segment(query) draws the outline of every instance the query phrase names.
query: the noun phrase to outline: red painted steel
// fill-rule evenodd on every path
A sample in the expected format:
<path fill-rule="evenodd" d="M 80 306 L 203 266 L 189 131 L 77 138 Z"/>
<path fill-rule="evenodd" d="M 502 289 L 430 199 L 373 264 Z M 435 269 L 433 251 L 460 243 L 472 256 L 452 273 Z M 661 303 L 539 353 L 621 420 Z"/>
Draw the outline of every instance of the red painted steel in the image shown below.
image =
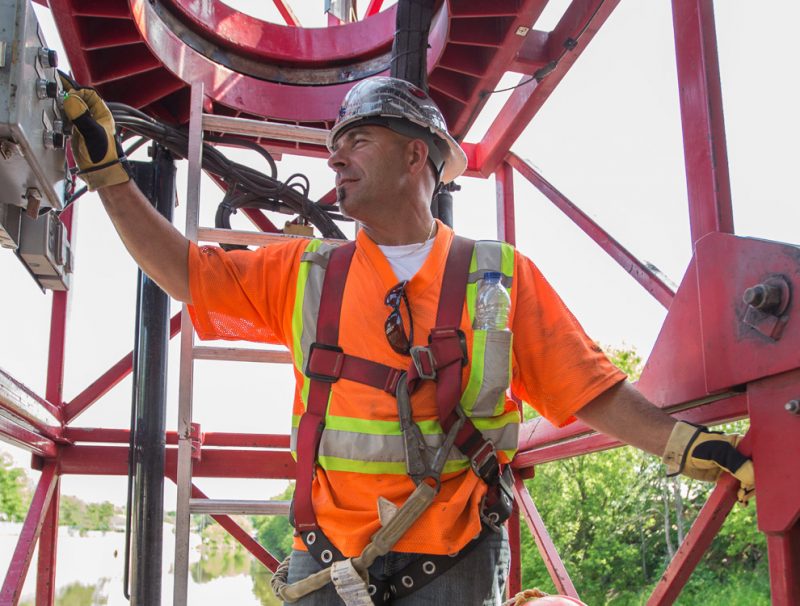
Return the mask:
<path fill-rule="evenodd" d="M 37 606 L 55 606 L 55 582 L 57 559 L 58 531 L 59 526 L 58 522 L 60 502 L 60 480 L 57 476 L 50 502 L 48 506 L 38 544 L 36 602 Z"/>
<path fill-rule="evenodd" d="M 62 428 L 60 420 L 60 411 L 57 407 L 43 399 L 22 383 L 4 371 L 0 368 L 0 377 L 7 388 L 0 392 L 0 408 L 8 411 L 9 420 L 13 421 L 18 419 L 24 422 L 25 428 L 29 427 L 35 431 L 50 439 L 56 440 L 60 438 Z M 36 407 L 41 407 L 46 413 L 38 416 L 35 411 Z M 48 422 L 49 416 L 55 417 L 54 422 Z"/>
<path fill-rule="evenodd" d="M 688 195 L 692 243 L 697 243 L 700 238 L 709 233 L 719 231 L 732 233 L 734 231 L 719 69 L 713 7 L 713 0 L 673 0 L 673 19 Z"/>
<path fill-rule="evenodd" d="M 800 469 L 797 464 L 800 459 L 800 415 L 791 413 L 784 408 L 787 402 L 800 399 L 800 370 L 766 378 L 748 385 L 748 404 L 750 413 L 753 455 L 758 491 L 758 528 L 769 535 L 774 535 L 787 532 L 800 521 Z M 800 599 L 800 582 L 797 586 L 797 598 Z"/>
<path fill-rule="evenodd" d="M 212 514 L 211 517 L 257 559 L 272 572 L 275 572 L 280 563 L 276 558 L 251 536 L 228 515 Z M 207 495 L 193 484 L 191 486 L 191 498 L 197 498 L 208 499 Z M 175 474 L 169 473 L 167 474 L 174 483 L 177 483 Z"/>
<path fill-rule="evenodd" d="M 369 17 L 374 15 L 378 13 L 381 9 L 383 4 L 383 0 L 371 0 L 365 12 L 365 17 Z"/>
<path fill-rule="evenodd" d="M 666 606 L 674 603 L 698 563 L 718 532 L 735 503 L 739 483 L 733 476 L 725 475 L 721 479 L 698 515 L 695 521 L 647 602 L 647 606 Z"/>
<path fill-rule="evenodd" d="M 509 153 L 507 162 L 540 191 L 563 212 L 583 231 L 619 264 L 657 300 L 668 310 L 674 298 L 674 292 L 643 262 L 636 257 L 611 236 L 545 179 L 532 167 L 514 153 Z"/>
<path fill-rule="evenodd" d="M 531 532 L 554 584 L 559 593 L 573 597 L 580 598 L 564 565 L 551 539 L 527 489 L 521 479 L 515 474 L 514 492 L 516 497 L 516 502 Z"/>
<path fill-rule="evenodd" d="M 261 434 L 214 432 L 202 432 L 202 446 L 207 447 L 262 448 L 279 449 L 287 449 L 290 445 L 290 436 L 278 434 Z M 126 429 L 88 428 L 66 427 L 64 431 L 64 438 L 73 443 L 105 443 L 128 444 L 130 437 L 130 431 Z M 173 431 L 166 431 L 166 444 L 171 445 L 177 445 L 178 441 L 177 432 Z"/>
<path fill-rule="evenodd" d="M 509 598 L 514 596 L 522 590 L 521 559 L 520 511 L 517 503 L 515 500 L 512 513 L 507 523 L 510 553 L 511 554 L 506 593 Z"/>
<path fill-rule="evenodd" d="M 780 606 L 800 606 L 800 523 L 796 523 L 792 529 L 778 535 L 767 535 L 767 539 L 770 570 L 771 592 L 771 603 Z"/>
<path fill-rule="evenodd" d="M 193 463 L 193 477 L 288 479 L 294 479 L 295 463 L 288 451 L 261 451 L 222 448 L 202 450 L 202 460 Z M 80 445 L 61 448 L 59 461 L 61 474 L 110 475 L 127 475 L 128 448 L 120 446 L 89 446 Z M 175 473 L 177 458 L 177 448 L 167 448 L 165 468 L 169 473 Z"/>
<path fill-rule="evenodd" d="M 51 306 L 50 334 L 45 399 L 54 405 L 57 418 L 61 419 L 63 399 L 63 381 L 64 375 L 67 310 L 69 291 L 54 291 Z M 60 214 L 59 219 L 65 227 L 67 234 L 67 239 L 71 240 L 74 206 L 70 205 L 65 211 Z"/>
<path fill-rule="evenodd" d="M 132 372 L 133 356 L 132 351 L 121 359 L 102 375 L 68 403 L 64 405 L 64 418 L 66 423 L 70 423 Z M 174 337 L 180 330 L 180 313 L 173 315 L 170 321 L 170 337 Z"/>
<path fill-rule="evenodd" d="M 493 172 L 505 158 L 512 145 L 527 126 L 559 83 L 618 4 L 620 0 L 574 0 L 567 9 L 559 23 L 548 37 L 547 62 L 552 61 L 561 55 L 563 44 L 568 38 L 575 38 L 584 26 L 586 29 L 575 49 L 565 54 L 558 63 L 557 67 L 539 82 L 522 83 L 530 78 L 526 76 L 520 80 L 520 86 L 514 90 L 500 111 L 478 146 L 478 165 L 483 175 L 487 176 Z"/>
<path fill-rule="evenodd" d="M 286 5 L 283 0 L 272 0 L 287 25 L 293 27 L 299 27 L 300 24 L 297 18 L 294 14 L 290 6 Z"/>
<path fill-rule="evenodd" d="M 0 438 L 4 441 L 29 451 L 34 454 L 44 457 L 55 457 L 57 452 L 56 443 L 50 439 L 23 426 L 16 423 L 11 419 L 4 415 L 0 415 Z"/>
<path fill-rule="evenodd" d="M 392 44 L 395 22 L 396 7 L 368 19 L 329 28 L 307 28 L 270 23 L 242 13 L 218 0 L 207 0 L 201 5 L 191 0 L 170 0 L 172 4 L 186 22 L 206 39 L 212 40 L 225 49 L 253 56 L 267 63 L 284 66 L 329 67 L 333 58 L 342 63 L 371 59 L 388 52 Z M 282 0 L 273 0 L 281 11 Z"/>
<path fill-rule="evenodd" d="M 513 462 L 515 469 L 525 469 L 531 466 L 617 447 L 624 443 L 602 434 L 588 433 L 592 430 L 579 420 L 566 428 L 558 429 L 543 420 L 539 423 L 534 420 L 524 424 L 520 432 L 520 449 Z M 693 404 L 693 408 L 674 413 L 674 418 L 700 424 L 713 425 L 742 418 L 747 415 L 747 399 L 745 395 L 739 394 L 726 399 L 700 405 Z"/>
<path fill-rule="evenodd" d="M 514 191 L 514 172 L 512 167 L 507 163 L 503 163 L 495 174 L 496 186 L 497 222 L 497 234 L 498 240 L 504 241 L 516 245 L 515 228 L 515 214 L 514 210 L 515 206 Z"/>
<path fill-rule="evenodd" d="M 36 489 L 17 542 L 0 594 L 0 604 L 16 606 L 18 602 L 40 533 L 45 520 L 47 508 L 51 500 L 56 484 L 57 476 L 55 472 L 56 466 L 53 462 L 44 466 Z"/>
<path fill-rule="evenodd" d="M 707 390 L 715 391 L 799 367 L 798 348 L 800 341 L 800 302 L 796 293 L 800 292 L 800 247 L 720 233 L 711 233 L 696 244 L 696 263 L 698 275 L 702 344 Z M 776 316 L 760 313 L 742 301 L 745 290 L 775 277 L 780 277 L 789 283 L 789 291 L 783 297 L 786 308 Z M 773 326 L 782 330 L 778 338 L 771 338 L 767 334 Z M 750 327 L 746 320 L 759 328 Z"/>

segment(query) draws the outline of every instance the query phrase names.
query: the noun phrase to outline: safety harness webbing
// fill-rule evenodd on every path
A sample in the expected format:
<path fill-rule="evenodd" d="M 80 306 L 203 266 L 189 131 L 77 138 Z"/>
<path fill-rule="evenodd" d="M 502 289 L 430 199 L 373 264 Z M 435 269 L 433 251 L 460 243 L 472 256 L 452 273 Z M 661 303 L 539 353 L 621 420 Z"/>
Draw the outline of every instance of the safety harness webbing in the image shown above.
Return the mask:
<path fill-rule="evenodd" d="M 320 530 L 314 511 L 311 492 L 318 449 L 325 424 L 325 419 L 332 383 L 344 378 L 395 394 L 399 379 L 404 371 L 344 353 L 338 344 L 339 326 L 345 283 L 355 249 L 355 243 L 348 243 L 331 252 L 322 286 L 315 343 L 310 346 L 305 373 L 310 380 L 307 408 L 299 423 L 297 445 L 297 481 L 293 505 L 294 525 L 310 554 L 324 566 L 344 557 Z M 468 362 L 465 335 L 460 329 L 467 280 L 475 242 L 455 235 L 447 257 L 437 314 L 436 326 L 431 330 L 428 347 L 412 347 L 412 361 L 407 371 L 409 394 L 417 389 L 422 380 L 436 380 L 437 411 L 440 423 L 445 433 L 457 422 L 463 422 L 454 443 L 470 460 L 473 469 L 490 487 L 498 483 L 499 467 L 494 446 L 484 438 L 469 419 L 457 413 L 461 392 L 462 367 Z M 467 548 L 480 541 L 474 540 Z"/>

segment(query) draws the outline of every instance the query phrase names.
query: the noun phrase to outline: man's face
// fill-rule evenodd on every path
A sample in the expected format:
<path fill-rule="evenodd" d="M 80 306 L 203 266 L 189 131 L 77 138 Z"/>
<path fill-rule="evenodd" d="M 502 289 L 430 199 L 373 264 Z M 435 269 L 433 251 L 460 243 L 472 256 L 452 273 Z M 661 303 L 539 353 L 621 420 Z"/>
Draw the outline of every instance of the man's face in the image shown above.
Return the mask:
<path fill-rule="evenodd" d="M 402 166 L 404 149 L 409 139 L 381 126 L 369 125 L 353 127 L 337 138 L 333 146 L 333 152 L 327 164 L 336 172 L 337 200 L 344 215 L 361 220 L 369 219 L 376 212 L 384 212 L 390 208 L 403 176 Z"/>

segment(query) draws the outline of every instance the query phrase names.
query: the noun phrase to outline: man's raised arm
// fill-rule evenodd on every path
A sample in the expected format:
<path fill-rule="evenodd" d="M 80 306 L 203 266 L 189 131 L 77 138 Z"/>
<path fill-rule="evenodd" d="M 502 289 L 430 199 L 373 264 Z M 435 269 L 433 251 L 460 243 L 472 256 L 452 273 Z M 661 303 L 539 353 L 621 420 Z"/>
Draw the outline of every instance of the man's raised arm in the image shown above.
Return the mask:
<path fill-rule="evenodd" d="M 172 297 L 187 304 L 191 302 L 188 273 L 188 258 L 189 242 L 177 229 L 158 213 L 130 178 L 123 153 L 115 135 L 115 127 L 112 113 L 94 89 L 79 87 L 62 73 L 62 82 L 68 93 L 64 100 L 64 111 L 73 124 L 72 151 L 80 170 L 79 176 L 86 182 L 88 189 L 99 193 L 105 208 L 130 254 L 145 273 L 158 283 L 160 287 Z"/>

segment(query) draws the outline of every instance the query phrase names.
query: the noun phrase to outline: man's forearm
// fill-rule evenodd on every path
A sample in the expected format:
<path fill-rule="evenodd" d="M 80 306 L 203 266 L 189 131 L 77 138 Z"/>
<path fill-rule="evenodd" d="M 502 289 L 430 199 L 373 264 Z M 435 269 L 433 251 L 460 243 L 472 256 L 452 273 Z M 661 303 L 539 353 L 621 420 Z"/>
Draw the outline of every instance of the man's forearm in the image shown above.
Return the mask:
<path fill-rule="evenodd" d="M 610 435 L 645 451 L 661 457 L 675 423 L 674 419 L 651 403 L 628 382 L 623 381 L 600 395 L 577 412 L 575 416 L 597 431 Z"/>
<path fill-rule="evenodd" d="M 134 259 L 146 274 L 156 281 L 163 290 L 179 301 L 191 303 L 188 274 L 188 256 L 189 242 L 173 225 L 157 212 L 132 180 L 125 183 L 101 188 L 98 192 L 105 208 L 124 244 Z"/>

